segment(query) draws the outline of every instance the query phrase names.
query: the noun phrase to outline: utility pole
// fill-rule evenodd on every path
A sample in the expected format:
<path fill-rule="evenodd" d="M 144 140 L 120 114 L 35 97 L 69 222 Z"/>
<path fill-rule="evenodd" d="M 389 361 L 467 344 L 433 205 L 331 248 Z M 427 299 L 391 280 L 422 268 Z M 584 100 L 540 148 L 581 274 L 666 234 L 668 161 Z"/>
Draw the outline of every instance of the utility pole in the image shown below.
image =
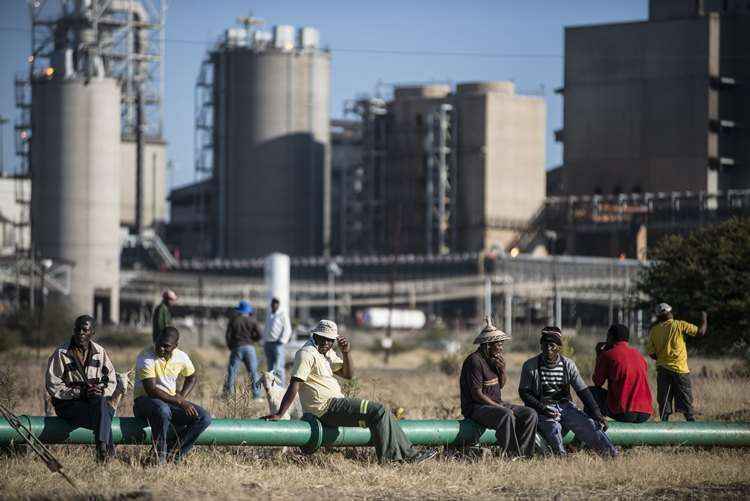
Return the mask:
<path fill-rule="evenodd" d="M 7 117 L 0 115 L 0 177 L 4 176 L 5 174 L 4 140 L 5 134 L 5 125 L 10 121 Z"/>

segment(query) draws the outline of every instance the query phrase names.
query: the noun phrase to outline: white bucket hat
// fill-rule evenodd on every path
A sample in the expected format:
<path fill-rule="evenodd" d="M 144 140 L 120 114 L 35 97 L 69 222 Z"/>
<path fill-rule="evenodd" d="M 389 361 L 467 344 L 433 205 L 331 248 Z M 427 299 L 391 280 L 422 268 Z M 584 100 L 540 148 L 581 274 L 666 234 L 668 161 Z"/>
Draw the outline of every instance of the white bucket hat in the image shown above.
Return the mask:
<path fill-rule="evenodd" d="M 329 339 L 336 340 L 338 337 L 338 333 L 337 324 L 330 320 L 323 319 L 319 321 L 315 328 L 311 332 L 311 334 L 320 336 Z"/>
<path fill-rule="evenodd" d="M 656 315 L 660 315 L 668 313 L 672 311 L 672 307 L 669 304 L 665 303 L 661 303 L 656 306 L 655 311 Z"/>

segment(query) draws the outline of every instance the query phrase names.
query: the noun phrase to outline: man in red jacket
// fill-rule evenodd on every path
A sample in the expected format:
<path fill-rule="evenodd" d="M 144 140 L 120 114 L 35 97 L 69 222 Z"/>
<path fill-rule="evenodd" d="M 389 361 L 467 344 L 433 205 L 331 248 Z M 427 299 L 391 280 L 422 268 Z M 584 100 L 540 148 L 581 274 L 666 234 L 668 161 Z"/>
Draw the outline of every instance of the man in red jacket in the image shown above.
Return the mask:
<path fill-rule="evenodd" d="M 601 343 L 597 348 L 597 358 L 593 377 L 594 387 L 589 387 L 603 414 L 621 422 L 640 423 L 647 421 L 652 413 L 652 396 L 648 382 L 648 367 L 646 361 L 639 351 L 629 346 L 629 332 L 627 326 L 620 324 L 613 324 L 608 330 L 606 343 Z M 608 388 L 603 388 L 606 381 Z"/>

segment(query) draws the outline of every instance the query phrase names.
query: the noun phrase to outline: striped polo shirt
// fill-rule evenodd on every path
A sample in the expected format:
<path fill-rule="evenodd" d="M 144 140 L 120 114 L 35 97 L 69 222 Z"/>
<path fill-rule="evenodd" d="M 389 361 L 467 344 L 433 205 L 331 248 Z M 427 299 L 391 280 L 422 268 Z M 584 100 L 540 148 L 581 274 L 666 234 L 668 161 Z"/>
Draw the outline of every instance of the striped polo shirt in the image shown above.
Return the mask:
<path fill-rule="evenodd" d="M 542 393 L 542 402 L 558 402 L 564 399 L 568 399 L 570 394 L 568 387 L 569 383 L 567 380 L 561 358 L 558 358 L 557 364 L 550 367 L 544 364 L 540 364 L 539 371 Z"/>

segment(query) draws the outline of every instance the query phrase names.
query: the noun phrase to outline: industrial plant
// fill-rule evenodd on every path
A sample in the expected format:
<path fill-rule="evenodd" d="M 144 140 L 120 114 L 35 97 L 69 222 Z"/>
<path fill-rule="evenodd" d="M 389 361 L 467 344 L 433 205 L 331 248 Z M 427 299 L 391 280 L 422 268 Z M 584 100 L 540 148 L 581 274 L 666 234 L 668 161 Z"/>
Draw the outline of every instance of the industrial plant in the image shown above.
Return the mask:
<path fill-rule="evenodd" d="M 583 302 L 634 325 L 643 319 L 626 301 L 640 263 L 660 237 L 747 213 L 750 202 L 746 172 L 747 129 L 741 119 L 747 106 L 746 67 L 738 57 L 748 41 L 741 34 L 749 16 L 741 7 L 714 10 L 706 3 L 652 2 L 649 21 L 565 29 L 564 124 L 555 137 L 564 144 L 564 164 L 546 173 L 545 136 L 548 121 L 544 95 L 519 89 L 513 81 L 397 83 L 345 102 L 343 117 L 331 117 L 331 51 L 322 43 L 325 34 L 310 26 L 267 25 L 251 15 L 230 23 L 195 64 L 194 182 L 168 190 L 163 112 L 166 5 L 156 0 L 65 1 L 31 4 L 32 49 L 26 72 L 15 80 L 18 119 L 15 127 L 20 164 L 14 176 L 0 177 L 0 243 L 4 251 L 3 278 L 7 295 L 17 308 L 57 302 L 109 322 L 144 322 L 164 286 L 179 290 L 184 314 L 208 315 L 240 298 L 266 303 L 266 257 L 279 252 L 288 264 L 290 312 L 304 318 L 326 309 L 340 319 L 353 318 L 356 308 L 387 305 L 420 308 L 438 316 L 474 317 L 499 303 L 509 333 L 515 318 L 546 318 L 560 325 L 564 313 L 579 317 Z M 631 65 L 627 58 L 635 42 L 648 56 Z M 607 50 L 621 55 L 621 63 L 596 64 Z M 696 48 L 694 58 L 675 57 Z"/>

